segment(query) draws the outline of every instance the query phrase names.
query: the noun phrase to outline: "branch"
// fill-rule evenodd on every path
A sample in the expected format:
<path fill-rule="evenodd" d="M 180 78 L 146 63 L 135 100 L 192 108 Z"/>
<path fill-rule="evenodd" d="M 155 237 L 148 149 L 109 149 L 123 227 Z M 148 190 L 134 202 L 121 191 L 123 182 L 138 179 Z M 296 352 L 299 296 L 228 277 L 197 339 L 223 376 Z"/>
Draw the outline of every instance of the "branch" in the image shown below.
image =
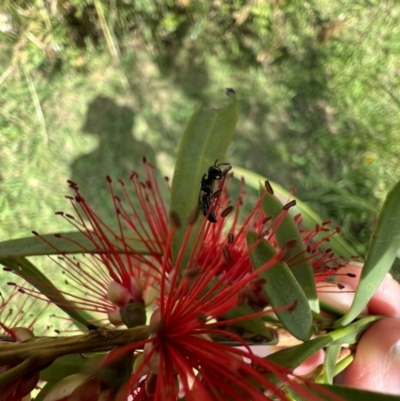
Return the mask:
<path fill-rule="evenodd" d="M 139 327 L 123 330 L 94 330 L 82 335 L 66 337 L 54 337 L 38 338 L 22 343 L 0 342 L 0 366 L 17 364 L 32 357 L 40 357 L 41 360 L 50 361 L 65 355 L 72 354 L 107 351 L 116 347 L 134 343 L 149 338 L 149 333 L 148 326 L 139 326 Z"/>

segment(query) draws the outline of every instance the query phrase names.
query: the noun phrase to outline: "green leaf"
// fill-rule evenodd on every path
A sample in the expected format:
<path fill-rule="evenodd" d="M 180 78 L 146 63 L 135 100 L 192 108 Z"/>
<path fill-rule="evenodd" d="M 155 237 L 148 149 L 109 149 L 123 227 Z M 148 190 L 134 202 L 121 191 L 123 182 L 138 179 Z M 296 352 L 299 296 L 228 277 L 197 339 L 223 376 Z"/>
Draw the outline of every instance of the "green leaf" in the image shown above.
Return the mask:
<path fill-rule="evenodd" d="M 350 355 L 346 357 L 335 364 L 333 372 L 333 377 L 337 376 L 338 375 L 348 367 L 354 360 L 354 354 L 350 354 Z M 327 381 L 327 380 L 325 376 L 325 372 L 324 372 L 316 378 L 314 379 L 315 383 L 322 384 L 329 384 L 325 382 Z"/>
<path fill-rule="evenodd" d="M 337 363 L 335 367 L 334 376 L 336 376 L 346 369 L 353 361 L 354 359 L 354 354 L 352 354 L 347 357 L 341 360 Z"/>
<path fill-rule="evenodd" d="M 336 394 L 343 398 L 343 400 L 360 401 L 391 401 L 400 400 L 400 396 L 393 396 L 385 394 L 366 391 L 343 386 L 333 385 L 327 385 L 321 384 L 320 386 L 328 391 Z M 322 397 L 321 400 L 332 400 L 333 398 L 323 394 L 319 393 L 319 396 Z"/>
<path fill-rule="evenodd" d="M 329 346 L 328 346 L 326 350 L 324 364 L 324 372 L 323 374 L 324 382 L 328 384 L 332 384 L 333 383 L 333 379 L 335 375 L 335 369 L 337 362 L 338 357 L 341 349 L 341 345 L 337 344 L 333 344 Z"/>
<path fill-rule="evenodd" d="M 355 344 L 364 331 L 374 322 L 380 319 L 382 317 L 373 316 L 369 316 L 347 326 L 348 327 L 341 328 L 319 337 L 305 342 L 302 344 L 279 351 L 266 358 L 277 363 L 291 370 L 293 370 L 318 350 L 332 344 Z"/>
<path fill-rule="evenodd" d="M 380 316 L 368 316 L 344 327 L 338 329 L 329 333 L 329 334 L 333 339 L 335 344 L 356 344 L 359 340 L 363 333 L 375 322 L 383 318 Z"/>
<path fill-rule="evenodd" d="M 279 262 L 259 275 L 267 281 L 262 287 L 272 307 L 275 309 L 295 304 L 294 309 L 275 312 L 281 322 L 290 333 L 297 338 L 304 341 L 310 338 L 312 331 L 312 316 L 308 301 L 301 287 L 290 270 L 284 262 Z M 277 253 L 272 245 L 264 239 L 259 240 L 258 234 L 249 230 L 247 233 L 247 243 L 249 247 L 258 242 L 255 248 L 250 255 L 251 262 L 255 270 L 260 268 L 268 262 Z"/>
<path fill-rule="evenodd" d="M 212 108 L 198 107 L 188 121 L 178 149 L 171 191 L 171 201 L 170 210 L 177 214 L 181 223 L 173 239 L 172 250 L 175 260 L 180 249 L 188 224 L 188 220 L 198 206 L 198 199 L 200 188 L 200 183 L 203 175 L 217 158 L 220 162 L 226 162 L 225 155 L 227 149 L 232 140 L 238 116 L 238 108 L 237 99 L 234 91 L 230 89 L 227 93 L 229 100 L 227 104 L 220 108 Z"/>
<path fill-rule="evenodd" d="M 45 369 L 40 372 L 40 379 L 47 382 L 58 382 L 64 378 L 73 374 L 80 373 L 84 373 L 92 371 L 95 371 L 106 354 L 102 353 L 101 354 L 89 355 L 84 356 L 79 354 L 69 355 L 63 356 L 58 358 L 49 366 Z"/>
<path fill-rule="evenodd" d="M 266 357 L 266 359 L 270 360 L 274 362 L 291 370 L 295 369 L 297 367 L 308 358 L 320 349 L 325 347 L 331 343 L 332 343 L 332 339 L 329 335 L 325 335 L 305 342 L 302 344 L 281 350 Z"/>
<path fill-rule="evenodd" d="M 271 328 L 267 327 L 264 322 L 261 318 L 254 318 L 232 323 L 232 324 L 243 328 L 252 333 L 258 334 L 258 335 L 263 337 L 270 345 L 276 344 L 277 340 L 277 336 L 275 331 Z M 230 310 L 222 316 L 227 320 L 234 319 L 254 313 L 254 310 L 247 304 L 242 304 Z M 267 344 L 264 341 L 263 344 Z"/>
<path fill-rule="evenodd" d="M 291 215 L 287 214 L 276 229 L 275 239 L 282 250 L 285 244 L 292 240 L 296 241 L 294 247 L 287 250 L 285 257 L 286 262 L 290 260 L 291 270 L 304 292 L 310 304 L 311 311 L 319 314 L 319 305 L 314 276 L 310 261 L 306 260 L 308 255 L 298 228 Z M 272 216 L 275 220 L 282 212 L 283 205 L 276 196 L 267 192 L 264 197 L 261 205 L 266 216 Z M 265 188 L 261 191 L 265 192 Z"/>
<path fill-rule="evenodd" d="M 89 321 L 94 319 L 87 312 L 78 310 L 74 304 L 66 299 L 62 294 L 43 273 L 41 273 L 39 269 L 26 259 L 27 258 L 20 258 L 10 259 L 4 258 L 0 258 L 0 264 L 10 268 L 36 288 L 52 302 L 55 304 L 77 322 L 86 327 L 90 324 Z"/>
<path fill-rule="evenodd" d="M 308 228 L 314 228 L 316 224 L 321 224 L 324 220 L 303 202 L 294 196 L 290 198 L 296 200 L 296 206 L 290 208 L 289 213 L 293 216 L 301 213 L 303 220 L 303 225 Z M 340 235 L 335 235 L 330 240 L 329 247 L 333 249 L 335 253 L 342 255 L 345 259 L 349 259 L 352 256 L 357 255 L 357 251 L 350 245 Z M 238 166 L 234 166 L 233 169 L 235 173 L 235 178 L 239 180 L 242 176 L 246 179 L 246 184 L 255 189 L 258 190 L 261 182 L 265 182 L 267 178 L 258 174 Z M 269 180 L 274 190 L 275 195 L 283 202 L 288 199 L 289 193 L 282 187 L 270 180 Z"/>
<path fill-rule="evenodd" d="M 67 232 L 61 234 L 61 238 L 55 237 L 59 234 L 48 234 L 39 236 L 34 236 L 16 239 L 0 242 L 0 258 L 13 258 L 27 256 L 49 255 L 62 253 L 67 254 L 86 253 L 96 251 L 95 246 L 91 240 L 81 232 Z M 123 240 L 133 252 L 144 254 L 148 254 L 149 252 L 147 247 L 140 243 L 139 238 L 136 242 L 132 237 L 133 233 L 129 232 Z M 109 240 L 117 247 L 121 247 L 121 253 L 127 250 L 122 246 L 122 242 L 110 235 Z M 90 235 L 94 235 L 90 231 Z"/>
<path fill-rule="evenodd" d="M 345 316 L 337 322 L 337 325 L 346 325 L 359 315 L 362 310 L 369 301 L 390 269 L 396 257 L 396 253 L 400 247 L 400 183 L 399 181 L 388 194 L 379 215 L 377 225 L 373 234 L 364 265 L 361 274 L 360 279 L 351 308 Z"/>
<path fill-rule="evenodd" d="M 338 307 L 332 305 L 323 301 L 322 302 L 321 298 L 319 302 L 321 310 L 330 314 L 331 315 L 336 315 L 337 319 L 338 319 L 344 315 L 345 313 L 343 310 Z"/>

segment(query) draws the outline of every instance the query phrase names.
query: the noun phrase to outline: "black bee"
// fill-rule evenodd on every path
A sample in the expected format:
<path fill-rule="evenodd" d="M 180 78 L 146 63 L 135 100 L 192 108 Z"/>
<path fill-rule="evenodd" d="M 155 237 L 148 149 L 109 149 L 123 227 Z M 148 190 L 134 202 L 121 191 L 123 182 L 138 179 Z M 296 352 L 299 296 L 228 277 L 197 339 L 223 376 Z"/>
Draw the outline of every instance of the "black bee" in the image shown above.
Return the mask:
<path fill-rule="evenodd" d="M 230 163 L 222 163 L 217 165 L 218 158 L 213 165 L 209 167 L 207 172 L 202 176 L 199 197 L 199 206 L 204 216 L 208 216 L 208 220 L 213 223 L 216 223 L 217 221 L 215 213 L 211 208 L 212 204 L 213 192 L 216 180 L 222 179 L 224 174 L 220 167 L 225 165 L 230 167 Z"/>

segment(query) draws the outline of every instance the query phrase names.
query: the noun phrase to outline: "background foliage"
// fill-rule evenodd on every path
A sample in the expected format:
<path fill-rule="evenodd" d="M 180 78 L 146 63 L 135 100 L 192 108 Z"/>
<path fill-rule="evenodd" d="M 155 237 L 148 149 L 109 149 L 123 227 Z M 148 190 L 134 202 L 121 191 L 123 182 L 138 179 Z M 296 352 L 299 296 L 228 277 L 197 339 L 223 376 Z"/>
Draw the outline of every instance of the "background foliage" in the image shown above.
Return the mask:
<path fill-rule="evenodd" d="M 344 234 L 363 255 L 380 204 L 388 190 L 400 177 L 396 168 L 399 152 L 399 29 L 400 4 L 391 0 L 328 1 L 275 0 L 209 1 L 95 1 L 14 1 L 0 5 L 0 203 L 1 217 L 0 236 L 1 240 L 26 235 L 33 229 L 43 232 L 67 229 L 53 214 L 55 210 L 69 210 L 63 195 L 68 192 L 64 181 L 69 178 L 79 183 L 87 197 L 107 217 L 110 213 L 104 176 L 127 177 L 131 170 L 139 170 L 143 154 L 171 177 L 178 142 L 188 117 L 197 104 L 209 105 L 219 99 L 225 87 L 234 87 L 240 100 L 240 115 L 235 140 L 226 161 L 254 170 L 287 188 L 294 185 L 298 196 L 325 218 L 330 218 L 343 227 Z"/>

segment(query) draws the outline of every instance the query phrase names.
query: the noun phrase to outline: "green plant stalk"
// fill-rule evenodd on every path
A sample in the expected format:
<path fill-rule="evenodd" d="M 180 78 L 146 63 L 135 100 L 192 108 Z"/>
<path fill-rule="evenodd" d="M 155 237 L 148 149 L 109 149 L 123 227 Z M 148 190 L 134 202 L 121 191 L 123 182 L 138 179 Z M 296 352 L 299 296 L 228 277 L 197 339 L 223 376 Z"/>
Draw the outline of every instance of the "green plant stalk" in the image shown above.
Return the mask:
<path fill-rule="evenodd" d="M 101 352 L 108 351 L 114 348 L 134 343 L 149 338 L 149 332 L 148 326 L 139 326 L 139 327 L 123 330 L 93 330 L 86 334 L 68 337 L 54 337 L 38 338 L 22 343 L 12 343 L 6 342 L 0 343 L 0 366 L 18 363 L 21 363 L 32 357 L 38 358 L 42 361 L 50 362 L 61 356 L 91 352 Z"/>

